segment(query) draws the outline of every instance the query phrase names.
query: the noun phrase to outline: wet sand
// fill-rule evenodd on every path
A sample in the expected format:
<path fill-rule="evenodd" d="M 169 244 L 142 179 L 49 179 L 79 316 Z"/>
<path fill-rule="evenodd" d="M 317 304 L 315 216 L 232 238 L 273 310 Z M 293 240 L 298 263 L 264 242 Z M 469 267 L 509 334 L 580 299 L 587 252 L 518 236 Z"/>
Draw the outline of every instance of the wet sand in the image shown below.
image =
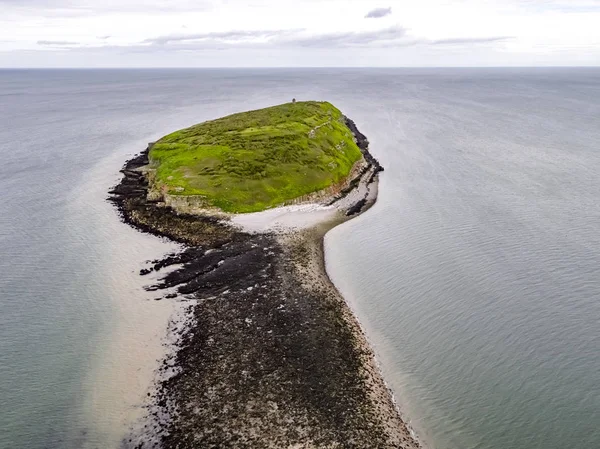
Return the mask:
<path fill-rule="evenodd" d="M 183 251 L 153 262 L 141 274 L 150 275 L 173 266 L 177 267 L 148 288 L 170 300 L 194 300 L 185 324 L 177 331 L 178 341 L 172 354 L 163 361 L 155 393 L 151 396 L 144 424 L 123 441 L 123 446 L 141 448 L 153 447 L 320 448 L 346 447 L 367 448 L 416 448 L 420 446 L 402 419 L 376 364 L 375 357 L 355 317 L 326 274 L 323 253 L 323 237 L 328 230 L 369 208 L 376 198 L 376 176 L 381 167 L 368 152 L 368 143 L 354 126 L 353 130 L 368 164 L 349 190 L 323 205 L 314 207 L 312 215 L 303 207 L 277 211 L 272 217 L 254 217 L 243 222 L 228 223 L 212 217 L 181 214 L 161 204 L 147 201 L 147 182 L 140 168 L 147 164 L 147 152 L 129 161 L 124 170 L 125 178 L 112 192 L 112 197 L 126 222 L 146 232 L 168 237 L 187 245 Z M 302 221 L 293 219 L 299 213 L 303 215 Z"/>
<path fill-rule="evenodd" d="M 145 261 L 177 250 L 181 246 L 137 231 L 116 220 L 114 207 L 104 201 L 107 189 L 119 179 L 114 175 L 122 165 L 123 150 L 99 162 L 74 189 L 69 199 L 67 224 L 75 215 L 88 214 L 90 226 L 78 234 L 73 230 L 72 238 L 81 241 L 100 242 L 103 251 L 91 252 L 95 257 L 87 260 L 87 267 L 96 279 L 92 281 L 84 280 L 88 289 L 102 288 L 101 300 L 89 305 L 101 323 L 102 332 L 86 343 L 90 349 L 82 370 L 80 402 L 77 406 L 77 419 L 70 420 L 66 445 L 81 448 L 118 447 L 124 434 L 128 432 L 131 424 L 145 417 L 144 401 L 155 379 L 157 365 L 167 354 L 166 337 L 173 338 L 168 328 L 182 313 L 183 303 L 165 301 L 154 302 L 155 295 L 142 289 L 151 279 L 140 277 L 139 272 Z M 83 295 L 81 301 L 90 300 Z"/>

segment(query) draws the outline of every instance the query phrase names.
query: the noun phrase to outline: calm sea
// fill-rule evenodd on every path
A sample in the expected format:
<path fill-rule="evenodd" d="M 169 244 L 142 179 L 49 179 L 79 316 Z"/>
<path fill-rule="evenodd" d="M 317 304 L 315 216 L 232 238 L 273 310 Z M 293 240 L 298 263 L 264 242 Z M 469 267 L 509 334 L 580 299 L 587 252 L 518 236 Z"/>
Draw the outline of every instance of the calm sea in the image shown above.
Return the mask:
<path fill-rule="evenodd" d="M 0 71 L 0 404 L 0 448 L 113 448 L 139 414 L 157 361 L 165 351 L 161 345 L 174 304 L 154 301 L 142 288 L 146 281 L 136 274 L 146 260 L 174 249 L 174 245 L 138 233 L 121 223 L 105 197 L 125 159 L 155 139 L 175 129 L 230 113 L 297 99 L 329 100 L 354 119 L 370 140 L 372 151 L 384 165 L 379 201 L 370 212 L 332 231 L 326 238 L 327 270 L 357 313 L 377 351 L 385 374 L 402 408 L 426 443 L 436 449 L 547 449 L 600 448 L 600 69 L 351 69 L 287 70 L 104 70 Z"/>

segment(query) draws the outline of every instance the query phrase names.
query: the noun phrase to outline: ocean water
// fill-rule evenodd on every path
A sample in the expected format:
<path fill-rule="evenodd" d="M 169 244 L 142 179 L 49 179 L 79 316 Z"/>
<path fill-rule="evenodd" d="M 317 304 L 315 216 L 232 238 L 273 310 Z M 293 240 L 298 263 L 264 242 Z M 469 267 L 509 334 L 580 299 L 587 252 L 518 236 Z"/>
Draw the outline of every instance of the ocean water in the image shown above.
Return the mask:
<path fill-rule="evenodd" d="M 438 449 L 600 448 L 600 141 L 600 69 L 284 69 L 278 70 L 102 70 L 0 71 L 0 392 L 0 448 L 113 448 L 139 415 L 164 343 L 168 320 L 180 307 L 168 301 L 157 302 L 141 288 L 149 281 L 136 275 L 146 260 L 176 249 L 175 245 L 136 232 L 120 222 L 112 206 L 104 201 L 107 189 L 119 179 L 118 171 L 124 160 L 153 140 L 177 128 L 230 113 L 297 99 L 330 100 L 357 122 L 386 170 L 381 177 L 379 202 L 368 213 L 331 231 L 325 240 L 328 271 L 357 314 L 379 356 L 384 374 L 406 416 L 428 446 Z"/>

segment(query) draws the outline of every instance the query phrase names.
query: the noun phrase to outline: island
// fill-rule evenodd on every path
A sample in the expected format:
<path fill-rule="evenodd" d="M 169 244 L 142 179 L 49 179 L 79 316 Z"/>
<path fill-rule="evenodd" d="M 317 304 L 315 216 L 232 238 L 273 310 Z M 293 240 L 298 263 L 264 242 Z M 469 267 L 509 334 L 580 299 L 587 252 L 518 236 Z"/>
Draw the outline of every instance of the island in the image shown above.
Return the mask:
<path fill-rule="evenodd" d="M 162 362 L 160 379 L 149 398 L 147 420 L 122 442 L 125 448 L 415 448 L 422 447 L 401 415 L 382 377 L 373 352 L 355 316 L 326 274 L 322 239 L 329 229 L 367 210 L 376 201 L 378 173 L 383 169 L 369 151 L 369 142 L 352 121 L 329 102 L 295 102 L 237 114 L 193 126 L 165 136 L 125 164 L 122 181 L 109 192 L 124 221 L 137 229 L 183 243 L 182 251 L 152 262 L 142 275 L 167 269 L 159 282 L 147 288 L 167 300 L 188 300 L 191 305 L 172 355 Z"/>

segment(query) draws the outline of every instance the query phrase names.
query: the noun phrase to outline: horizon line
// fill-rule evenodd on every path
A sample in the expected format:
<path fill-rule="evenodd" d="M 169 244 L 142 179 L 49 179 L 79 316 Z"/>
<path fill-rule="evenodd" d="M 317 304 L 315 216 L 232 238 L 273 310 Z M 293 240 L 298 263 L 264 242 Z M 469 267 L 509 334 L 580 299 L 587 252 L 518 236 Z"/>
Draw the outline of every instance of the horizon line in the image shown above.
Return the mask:
<path fill-rule="evenodd" d="M 71 66 L 57 67 L 39 67 L 33 66 L 11 67 L 0 67 L 0 70 L 162 70 L 237 70 L 260 69 L 516 69 L 521 68 L 534 69 L 557 68 L 600 68 L 600 65 L 548 65 L 526 66 L 503 66 L 499 65 L 497 66 L 209 66 L 205 67 L 189 66 L 175 66 L 171 67 L 151 66 L 134 67 L 122 66 L 92 67 Z"/>

